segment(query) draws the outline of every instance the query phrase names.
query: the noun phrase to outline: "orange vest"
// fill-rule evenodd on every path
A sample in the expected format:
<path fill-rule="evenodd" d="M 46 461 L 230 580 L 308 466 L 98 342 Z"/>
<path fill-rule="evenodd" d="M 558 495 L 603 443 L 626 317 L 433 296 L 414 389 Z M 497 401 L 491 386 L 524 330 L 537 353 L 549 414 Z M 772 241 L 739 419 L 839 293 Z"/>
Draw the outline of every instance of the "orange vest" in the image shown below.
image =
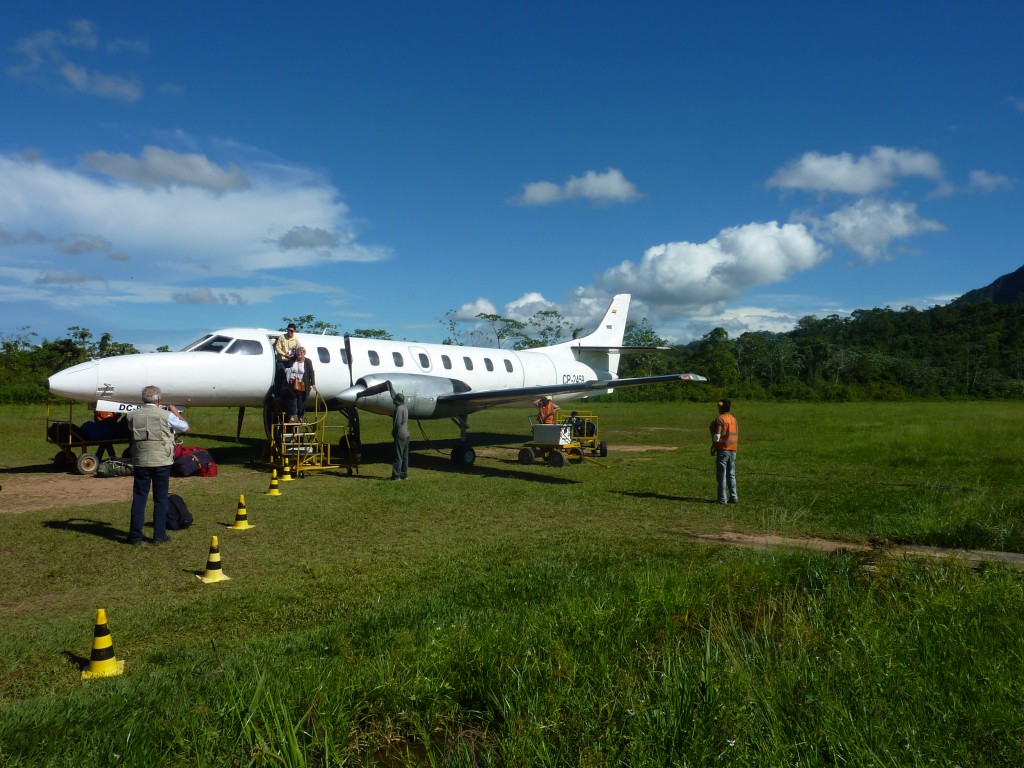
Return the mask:
<path fill-rule="evenodd" d="M 554 422 L 554 416 L 556 409 L 556 405 L 550 401 L 540 406 L 538 414 L 538 422 L 542 424 L 550 424 Z"/>
<path fill-rule="evenodd" d="M 711 430 L 712 434 L 719 432 L 720 438 L 716 445 L 718 451 L 729 451 L 736 452 L 738 445 L 738 427 L 736 419 L 729 413 L 724 413 L 711 423 Z"/>

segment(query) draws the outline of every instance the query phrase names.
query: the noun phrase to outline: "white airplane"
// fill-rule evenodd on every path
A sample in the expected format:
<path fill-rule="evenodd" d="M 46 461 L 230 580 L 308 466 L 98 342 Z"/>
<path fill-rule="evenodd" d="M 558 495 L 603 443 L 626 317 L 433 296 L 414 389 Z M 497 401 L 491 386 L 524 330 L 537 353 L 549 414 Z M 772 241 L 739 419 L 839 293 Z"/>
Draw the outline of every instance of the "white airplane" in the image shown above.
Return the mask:
<path fill-rule="evenodd" d="M 476 454 L 467 439 L 469 414 L 494 406 L 528 405 L 541 395 L 557 396 L 562 402 L 611 392 L 616 388 L 674 381 L 707 381 L 704 376 L 688 373 L 616 379 L 620 355 L 658 351 L 667 348 L 622 347 L 630 294 L 615 295 L 598 328 L 585 337 L 547 347 L 521 351 L 301 333 L 296 335 L 315 367 L 316 389 L 328 409 L 345 413 L 358 446 L 358 409 L 390 416 L 394 413 L 393 393 L 403 393 L 411 420 L 451 418 L 460 425 L 461 439 L 452 453 L 453 462 L 472 465 Z M 246 406 L 264 407 L 264 422 L 269 428 L 275 372 L 274 342 L 282 332 L 255 328 L 226 328 L 208 334 L 178 352 L 134 354 L 91 360 L 53 374 L 45 384 L 50 393 L 81 401 L 109 400 L 139 404 L 143 387 L 153 383 L 161 388 L 163 400 L 181 406 L 239 406 L 239 431 Z"/>

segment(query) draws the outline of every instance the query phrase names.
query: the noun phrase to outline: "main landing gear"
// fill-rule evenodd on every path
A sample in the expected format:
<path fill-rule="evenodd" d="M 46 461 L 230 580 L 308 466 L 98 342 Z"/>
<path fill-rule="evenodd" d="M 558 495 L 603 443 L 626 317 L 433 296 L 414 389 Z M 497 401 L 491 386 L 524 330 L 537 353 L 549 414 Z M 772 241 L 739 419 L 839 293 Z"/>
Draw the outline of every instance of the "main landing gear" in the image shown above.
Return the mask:
<path fill-rule="evenodd" d="M 451 460 L 453 464 L 461 466 L 470 466 L 474 464 L 476 457 L 475 449 L 471 446 L 467 438 L 468 426 L 468 419 L 464 416 L 451 419 L 460 427 L 460 437 L 459 441 L 453 449 L 451 455 Z"/>

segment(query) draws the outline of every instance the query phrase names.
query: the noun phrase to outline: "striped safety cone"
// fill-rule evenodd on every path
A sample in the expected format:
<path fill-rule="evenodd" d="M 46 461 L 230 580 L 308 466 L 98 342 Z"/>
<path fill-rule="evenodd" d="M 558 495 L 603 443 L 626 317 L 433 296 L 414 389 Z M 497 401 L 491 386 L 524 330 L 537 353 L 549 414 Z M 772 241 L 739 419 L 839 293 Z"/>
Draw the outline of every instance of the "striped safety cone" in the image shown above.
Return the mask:
<path fill-rule="evenodd" d="M 272 471 L 272 476 L 270 486 L 268 490 L 265 495 L 277 496 L 281 495 L 279 488 L 279 486 L 276 467 Z"/>
<path fill-rule="evenodd" d="M 231 579 L 222 570 L 218 540 L 218 536 L 212 536 L 210 548 L 205 573 L 201 576 L 196 576 L 204 583 L 212 583 Z"/>
<path fill-rule="evenodd" d="M 241 530 L 252 528 L 255 527 L 248 523 L 246 506 L 245 505 L 244 495 L 240 495 L 234 523 L 231 527 L 232 529 Z"/>
<path fill-rule="evenodd" d="M 105 609 L 97 609 L 94 636 L 88 670 L 83 670 L 81 676 L 82 680 L 120 675 L 124 672 L 124 661 L 117 660 L 114 654 L 112 640 L 108 626 Z"/>
<path fill-rule="evenodd" d="M 289 459 L 287 455 L 283 455 L 283 466 L 282 473 L 280 478 L 281 482 L 290 481 L 294 479 L 294 476 L 291 469 Z"/>

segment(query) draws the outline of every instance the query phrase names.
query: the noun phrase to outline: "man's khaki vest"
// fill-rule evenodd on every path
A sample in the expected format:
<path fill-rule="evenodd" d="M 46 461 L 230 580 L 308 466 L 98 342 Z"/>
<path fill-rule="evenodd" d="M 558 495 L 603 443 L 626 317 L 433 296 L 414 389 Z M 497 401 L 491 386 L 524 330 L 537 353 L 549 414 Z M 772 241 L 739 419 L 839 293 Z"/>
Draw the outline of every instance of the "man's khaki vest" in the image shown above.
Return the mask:
<path fill-rule="evenodd" d="M 173 464 L 173 453 L 174 435 L 169 426 L 169 413 L 155 405 L 147 404 L 127 415 L 132 431 L 133 465 L 144 467 L 159 467 Z"/>

